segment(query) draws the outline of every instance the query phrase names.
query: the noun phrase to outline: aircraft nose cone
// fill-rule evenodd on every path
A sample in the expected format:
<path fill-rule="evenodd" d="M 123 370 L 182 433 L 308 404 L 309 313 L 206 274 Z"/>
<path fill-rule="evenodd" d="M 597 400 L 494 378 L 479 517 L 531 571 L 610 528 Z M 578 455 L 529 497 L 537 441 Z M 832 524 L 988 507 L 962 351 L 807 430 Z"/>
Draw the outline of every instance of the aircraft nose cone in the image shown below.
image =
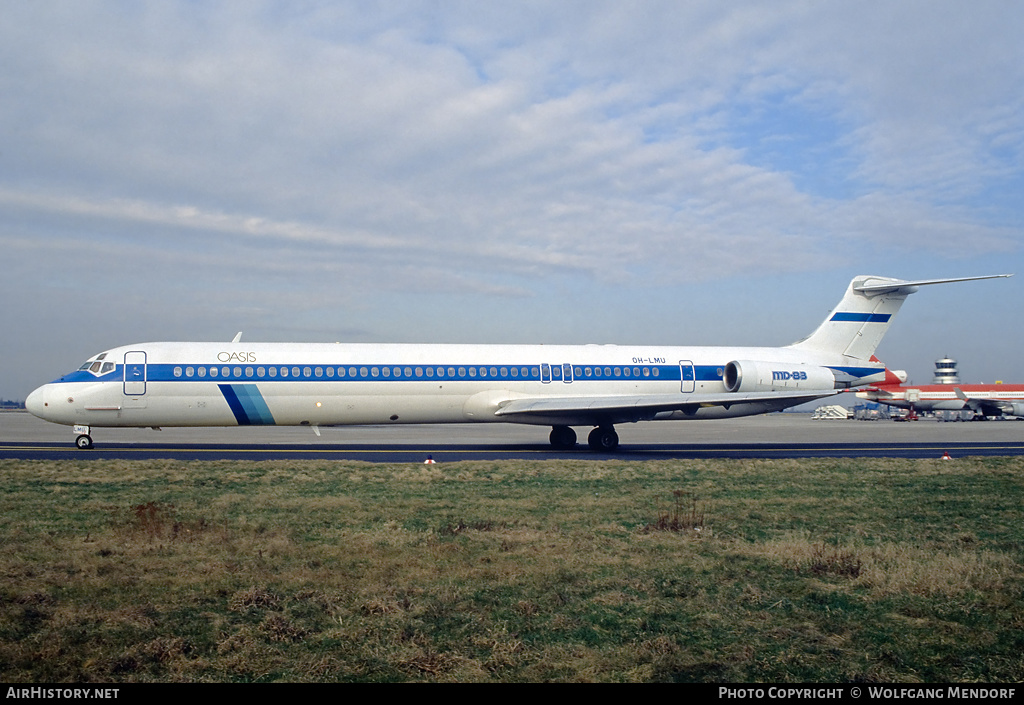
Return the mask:
<path fill-rule="evenodd" d="M 31 413 L 39 418 L 46 419 L 47 404 L 46 399 L 46 387 L 43 386 L 30 393 L 26 400 L 26 409 Z"/>

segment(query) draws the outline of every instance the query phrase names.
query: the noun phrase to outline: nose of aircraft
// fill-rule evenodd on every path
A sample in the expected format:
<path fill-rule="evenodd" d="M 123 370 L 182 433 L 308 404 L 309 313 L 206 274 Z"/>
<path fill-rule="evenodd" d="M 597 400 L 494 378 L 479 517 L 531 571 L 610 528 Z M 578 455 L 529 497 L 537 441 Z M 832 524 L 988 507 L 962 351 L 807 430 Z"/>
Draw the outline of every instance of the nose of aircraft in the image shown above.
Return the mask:
<path fill-rule="evenodd" d="M 30 393 L 26 400 L 26 409 L 31 413 L 39 418 L 46 419 L 46 411 L 48 407 L 46 399 L 47 395 L 47 384 Z"/>

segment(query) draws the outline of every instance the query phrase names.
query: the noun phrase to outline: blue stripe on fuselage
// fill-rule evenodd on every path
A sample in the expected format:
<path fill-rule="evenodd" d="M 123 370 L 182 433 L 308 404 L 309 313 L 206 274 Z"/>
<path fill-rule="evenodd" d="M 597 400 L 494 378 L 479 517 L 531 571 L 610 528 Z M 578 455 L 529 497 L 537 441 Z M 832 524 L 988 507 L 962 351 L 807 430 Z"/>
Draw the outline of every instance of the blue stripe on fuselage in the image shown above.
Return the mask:
<path fill-rule="evenodd" d="M 443 381 L 448 383 L 493 381 L 502 382 L 540 382 L 539 365 L 501 365 L 499 374 L 492 376 L 489 372 L 494 365 L 457 365 L 459 373 L 470 368 L 487 369 L 487 375 L 471 376 L 466 373 L 449 376 L 450 365 L 437 364 L 416 366 L 413 375 L 406 375 L 406 365 L 358 365 L 356 375 L 351 375 L 349 365 L 320 365 L 321 376 L 306 372 L 307 365 L 267 365 L 258 367 L 230 368 L 227 375 L 223 366 L 198 364 L 193 366 L 160 363 L 147 365 L 148 382 L 217 383 L 220 388 L 244 389 L 251 387 L 255 396 L 249 404 L 250 394 L 235 394 L 240 409 L 250 408 L 253 413 L 246 412 L 246 418 L 269 419 L 260 423 L 275 423 L 255 383 L 265 386 L 286 383 L 403 383 L 433 381 Z M 680 381 L 680 367 L 676 365 L 595 364 L 591 363 L 573 367 L 594 370 L 592 376 L 574 374 L 574 383 L 599 382 L 624 382 L 628 383 Z M 98 378 L 87 371 L 70 373 L 53 383 L 108 381 L 121 382 L 122 367 L 118 366 L 116 372 Z M 694 373 L 696 382 L 716 382 L 722 380 L 723 365 L 694 365 Z M 877 374 L 882 368 L 828 366 L 857 378 Z M 630 376 L 605 375 L 605 369 L 630 370 Z M 289 370 L 288 376 L 269 376 L 269 367 Z M 401 375 L 383 376 L 383 368 L 391 370 L 403 369 Z M 334 376 L 327 376 L 325 367 L 345 370 L 344 375 L 340 371 Z M 636 368 L 651 370 L 649 376 L 633 374 Z M 512 366 L 521 372 L 517 377 L 510 373 Z M 303 370 L 296 376 L 292 370 L 295 366 Z M 218 376 L 209 375 L 209 371 L 216 368 Z M 426 368 L 435 373 L 432 377 L 426 375 Z M 202 367 L 204 377 L 197 374 Z"/>

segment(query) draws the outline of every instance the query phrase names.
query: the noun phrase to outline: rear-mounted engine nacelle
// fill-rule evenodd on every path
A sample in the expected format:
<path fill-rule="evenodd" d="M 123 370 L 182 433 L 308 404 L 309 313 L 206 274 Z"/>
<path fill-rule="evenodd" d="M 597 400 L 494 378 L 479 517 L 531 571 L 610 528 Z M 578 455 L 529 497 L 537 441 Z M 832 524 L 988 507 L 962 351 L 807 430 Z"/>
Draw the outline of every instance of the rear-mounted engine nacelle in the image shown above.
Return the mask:
<path fill-rule="evenodd" d="M 723 381 L 728 392 L 758 392 L 803 389 L 833 389 L 837 387 L 835 375 L 829 368 L 792 363 L 751 361 L 731 361 L 724 368 Z"/>

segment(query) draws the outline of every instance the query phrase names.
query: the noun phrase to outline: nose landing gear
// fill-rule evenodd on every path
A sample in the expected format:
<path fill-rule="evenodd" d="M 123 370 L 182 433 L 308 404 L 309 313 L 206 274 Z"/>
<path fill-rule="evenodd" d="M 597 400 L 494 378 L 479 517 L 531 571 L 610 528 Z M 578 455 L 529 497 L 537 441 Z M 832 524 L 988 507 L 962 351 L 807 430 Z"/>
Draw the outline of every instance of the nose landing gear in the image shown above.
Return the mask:
<path fill-rule="evenodd" d="M 91 430 L 89 426 L 79 425 L 75 425 L 74 431 L 77 435 L 75 443 L 77 448 L 85 450 L 93 448 L 93 440 L 90 434 Z"/>

